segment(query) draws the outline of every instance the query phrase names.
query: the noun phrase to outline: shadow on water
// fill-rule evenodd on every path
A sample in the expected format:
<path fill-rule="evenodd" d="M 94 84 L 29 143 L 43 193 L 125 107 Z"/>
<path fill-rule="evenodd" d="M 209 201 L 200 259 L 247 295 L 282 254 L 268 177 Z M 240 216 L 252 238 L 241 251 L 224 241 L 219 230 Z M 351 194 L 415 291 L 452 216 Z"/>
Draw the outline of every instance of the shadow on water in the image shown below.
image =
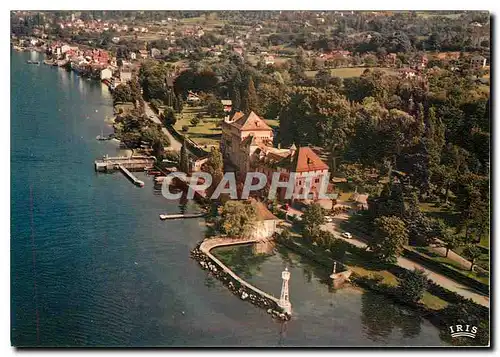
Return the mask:
<path fill-rule="evenodd" d="M 361 298 L 362 305 L 361 310 L 362 315 L 361 318 L 364 329 L 368 337 L 375 341 L 385 341 L 391 334 L 395 328 L 399 328 L 403 336 L 409 338 L 419 335 L 421 331 L 422 318 L 415 312 L 387 302 L 387 299 L 381 295 L 373 293 L 369 291 L 365 291 Z"/>
<path fill-rule="evenodd" d="M 213 250 L 214 255 L 222 261 L 238 275 L 245 279 L 249 279 L 257 275 L 261 270 L 260 265 L 266 261 L 271 255 L 265 254 L 254 254 L 252 247 L 252 245 L 240 245 L 233 247 L 222 247 Z"/>
<path fill-rule="evenodd" d="M 272 254 L 254 254 L 255 250 L 252 244 L 238 246 L 217 248 L 213 251 L 215 255 L 246 280 L 264 290 L 273 289 L 266 292 L 275 293 L 279 292 L 280 281 L 278 272 L 286 266 L 292 273 L 293 288 L 291 294 L 293 302 L 293 309 L 299 316 L 300 320 L 313 319 L 319 316 L 327 320 L 333 318 L 332 325 L 337 318 L 339 323 L 352 328 L 359 322 L 362 334 L 370 341 L 379 344 L 401 344 L 402 340 L 411 341 L 420 339 L 429 333 L 430 323 L 426 321 L 415 311 L 396 304 L 382 295 L 356 288 L 347 285 L 343 288 L 335 289 L 329 276 L 332 271 L 304 257 L 296 254 L 287 248 L 280 245 L 276 246 Z M 422 327 L 425 323 L 427 331 L 423 332 Z M 355 324 L 357 314 L 359 318 Z"/>

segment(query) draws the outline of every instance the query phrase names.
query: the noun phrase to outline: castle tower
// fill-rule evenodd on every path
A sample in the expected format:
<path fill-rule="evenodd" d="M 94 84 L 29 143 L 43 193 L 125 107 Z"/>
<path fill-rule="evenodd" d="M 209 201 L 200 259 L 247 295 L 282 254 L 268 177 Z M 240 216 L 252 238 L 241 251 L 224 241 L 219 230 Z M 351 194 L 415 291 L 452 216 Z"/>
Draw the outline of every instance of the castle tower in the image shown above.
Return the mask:
<path fill-rule="evenodd" d="M 283 279 L 281 292 L 280 299 L 278 305 L 283 309 L 285 313 L 290 314 L 291 314 L 291 304 L 289 300 L 289 293 L 288 282 L 290 278 L 290 273 L 286 267 L 285 269 L 282 273 L 282 279 Z"/>

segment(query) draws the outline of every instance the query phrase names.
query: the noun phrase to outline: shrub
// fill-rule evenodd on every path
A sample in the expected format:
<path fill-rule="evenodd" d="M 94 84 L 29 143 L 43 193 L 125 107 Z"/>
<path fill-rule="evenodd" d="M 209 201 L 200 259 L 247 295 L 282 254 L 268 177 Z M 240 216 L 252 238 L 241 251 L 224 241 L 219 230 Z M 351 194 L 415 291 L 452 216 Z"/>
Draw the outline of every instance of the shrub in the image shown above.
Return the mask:
<path fill-rule="evenodd" d="M 403 275 L 399 280 L 399 291 L 403 299 L 410 302 L 418 302 L 422 297 L 427 288 L 428 280 L 423 270 L 417 269 L 413 271 L 406 271 Z"/>
<path fill-rule="evenodd" d="M 191 119 L 190 122 L 192 126 L 197 126 L 199 124 L 200 120 L 198 117 L 195 117 Z"/>
<path fill-rule="evenodd" d="M 185 125 L 183 127 L 182 125 L 182 130 L 183 132 L 187 132 L 189 130 L 189 126 Z"/>

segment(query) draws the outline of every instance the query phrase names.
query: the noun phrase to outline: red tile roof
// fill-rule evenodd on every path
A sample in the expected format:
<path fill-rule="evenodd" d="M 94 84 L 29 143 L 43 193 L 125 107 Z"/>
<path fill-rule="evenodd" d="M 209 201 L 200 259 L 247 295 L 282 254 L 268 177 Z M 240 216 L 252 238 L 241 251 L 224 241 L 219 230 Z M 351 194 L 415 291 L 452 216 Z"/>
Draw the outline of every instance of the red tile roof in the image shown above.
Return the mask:
<path fill-rule="evenodd" d="M 297 157 L 297 162 L 295 172 L 303 172 L 321 170 L 328 170 L 328 165 L 325 164 L 311 148 L 307 147 L 299 147 Z"/>
<path fill-rule="evenodd" d="M 257 216 L 257 220 L 259 221 L 274 220 L 278 220 L 278 218 L 266 207 L 264 203 L 257 201 L 251 200 L 254 205 L 256 209 Z"/>
<path fill-rule="evenodd" d="M 232 123 L 231 124 L 239 129 L 243 131 L 246 130 L 261 130 L 272 131 L 272 128 L 267 125 L 264 120 L 263 120 L 257 115 L 253 111 L 248 114 L 241 117 Z M 233 118 L 235 118 L 238 113 L 237 112 Z"/>
<path fill-rule="evenodd" d="M 300 147 L 294 154 L 283 159 L 279 162 L 277 164 L 278 167 L 285 168 L 292 172 L 306 172 L 322 170 L 328 170 L 328 167 L 310 147 Z"/>

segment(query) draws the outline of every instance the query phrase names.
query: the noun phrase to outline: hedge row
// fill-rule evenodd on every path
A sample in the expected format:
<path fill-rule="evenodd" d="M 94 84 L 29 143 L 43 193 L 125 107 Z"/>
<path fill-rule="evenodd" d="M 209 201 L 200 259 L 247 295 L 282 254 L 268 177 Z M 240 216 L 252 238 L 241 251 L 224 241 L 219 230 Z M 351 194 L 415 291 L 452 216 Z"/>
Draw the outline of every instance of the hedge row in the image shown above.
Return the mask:
<path fill-rule="evenodd" d="M 450 268 L 445 265 L 435 261 L 428 257 L 408 248 L 404 248 L 403 256 L 423 264 L 436 271 L 450 278 L 467 286 L 477 290 L 485 294 L 489 294 L 489 286 L 474 279 L 459 273 Z"/>

